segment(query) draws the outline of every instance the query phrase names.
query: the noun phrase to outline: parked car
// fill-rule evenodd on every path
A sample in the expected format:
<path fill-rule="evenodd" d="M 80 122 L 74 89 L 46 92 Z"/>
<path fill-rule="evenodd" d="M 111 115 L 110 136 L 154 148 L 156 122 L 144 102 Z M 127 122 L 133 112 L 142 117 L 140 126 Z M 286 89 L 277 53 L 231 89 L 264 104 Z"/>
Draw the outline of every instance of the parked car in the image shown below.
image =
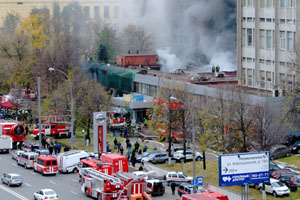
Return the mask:
<path fill-rule="evenodd" d="M 136 159 L 138 161 L 136 162 L 141 162 L 142 159 L 149 156 L 149 155 L 154 153 L 158 153 L 160 151 L 154 150 L 150 150 L 152 151 L 145 152 L 141 155 L 138 155 Z"/>
<path fill-rule="evenodd" d="M 25 152 L 22 150 L 18 150 L 16 151 L 12 151 L 11 154 L 13 160 L 17 160 L 17 156 L 21 155 L 19 154 Z"/>
<path fill-rule="evenodd" d="M 172 146 L 171 149 L 171 155 L 173 158 L 174 153 L 181 150 L 184 150 L 184 146 Z M 191 148 L 189 147 L 187 147 L 186 150 L 191 150 Z M 168 152 L 169 150 L 170 149 L 165 150 Z"/>
<path fill-rule="evenodd" d="M 291 144 L 290 149 L 291 153 L 297 154 L 300 153 L 300 140 L 296 141 L 292 146 Z"/>
<path fill-rule="evenodd" d="M 182 183 L 184 184 L 180 184 L 177 190 L 178 194 L 180 197 L 185 194 L 192 194 L 193 192 L 193 185 L 186 183 Z"/>
<path fill-rule="evenodd" d="M 273 146 L 270 150 L 270 154 L 271 160 L 277 159 L 282 157 L 289 156 L 290 156 L 290 150 L 288 149 L 289 148 L 283 145 L 277 145 Z"/>
<path fill-rule="evenodd" d="M 149 179 L 149 178 L 144 171 L 134 171 L 136 172 L 131 172 L 134 174 L 140 177 L 142 177 L 146 180 Z"/>
<path fill-rule="evenodd" d="M 283 183 L 278 180 L 271 178 L 270 179 L 270 183 L 266 183 L 265 186 L 265 191 L 268 193 L 273 194 L 274 197 L 287 195 L 287 197 L 290 193 L 290 189 Z M 262 191 L 262 182 L 259 186 Z"/>
<path fill-rule="evenodd" d="M 35 159 L 38 155 L 37 153 L 31 152 L 22 152 L 24 153 L 20 153 L 18 157 L 17 155 L 17 161 L 18 165 L 23 165 L 26 169 L 29 168 L 33 168 L 33 163 Z"/>
<path fill-rule="evenodd" d="M 187 176 L 185 175 L 181 172 L 175 171 L 171 171 L 166 174 L 165 179 L 167 181 L 167 185 L 169 185 L 174 182 L 175 183 L 178 185 L 182 183 L 191 183 L 193 179 L 193 177 Z"/>
<path fill-rule="evenodd" d="M 288 146 L 292 145 L 299 140 L 300 140 L 300 131 L 296 131 L 298 132 L 295 132 L 291 134 L 289 134 L 285 142 L 283 143 L 287 146 Z"/>
<path fill-rule="evenodd" d="M 39 144 L 33 143 L 29 144 L 25 144 L 22 146 L 22 150 L 27 151 L 32 151 L 32 153 L 35 149 L 39 149 Z"/>
<path fill-rule="evenodd" d="M 291 172 L 291 170 L 289 169 L 282 169 L 274 171 L 271 175 L 272 178 L 277 179 L 280 174 L 280 173 L 287 172 Z"/>
<path fill-rule="evenodd" d="M 280 173 L 277 179 L 278 180 L 285 184 L 286 186 L 290 188 L 291 191 L 296 191 L 297 189 L 297 185 L 293 183 L 291 183 L 292 178 L 296 176 L 297 175 L 298 175 L 297 173 L 293 172 L 283 172 L 281 173 Z"/>
<path fill-rule="evenodd" d="M 48 149 L 35 149 L 34 152 L 40 155 L 49 155 L 50 154 Z"/>
<path fill-rule="evenodd" d="M 4 173 L 1 179 L 1 180 L 3 184 L 7 184 L 9 186 L 18 185 L 16 186 L 21 186 L 23 182 L 23 180 L 21 176 L 22 175 L 20 175 L 16 173 Z"/>
<path fill-rule="evenodd" d="M 292 183 L 298 185 L 296 186 L 300 186 L 300 175 L 297 175 L 293 177 L 291 181 Z"/>
<path fill-rule="evenodd" d="M 168 160 L 168 155 L 165 153 L 158 152 L 156 153 L 150 154 L 150 155 L 141 159 L 141 162 L 149 162 L 154 164 L 159 163 L 166 163 Z"/>
<path fill-rule="evenodd" d="M 270 173 L 271 175 L 274 171 L 279 170 L 283 169 L 282 168 L 278 166 L 278 165 L 273 162 L 270 162 Z"/>
<path fill-rule="evenodd" d="M 165 192 L 165 187 L 163 181 L 162 181 L 158 179 L 150 179 L 152 180 L 147 180 L 146 183 L 146 192 L 152 196 L 162 196 Z"/>
<path fill-rule="evenodd" d="M 34 193 L 34 199 L 37 200 L 45 200 L 49 199 L 54 200 L 58 200 L 58 196 L 54 190 L 50 189 L 42 189 Z"/>
<path fill-rule="evenodd" d="M 173 159 L 177 161 L 178 162 L 183 162 L 184 160 L 184 151 L 182 150 L 178 150 L 180 151 L 175 152 L 173 156 Z M 187 151 L 186 152 L 186 160 L 188 161 L 192 161 L 193 159 L 193 152 L 189 150 Z M 203 159 L 202 154 L 199 152 L 195 152 L 195 157 L 196 161 L 199 161 Z"/>

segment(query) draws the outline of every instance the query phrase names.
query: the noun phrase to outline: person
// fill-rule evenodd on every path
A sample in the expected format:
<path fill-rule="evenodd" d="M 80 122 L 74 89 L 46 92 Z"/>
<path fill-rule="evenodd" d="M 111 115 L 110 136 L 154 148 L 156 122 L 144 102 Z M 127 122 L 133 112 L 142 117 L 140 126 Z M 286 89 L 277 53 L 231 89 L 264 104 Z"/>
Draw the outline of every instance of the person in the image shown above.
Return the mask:
<path fill-rule="evenodd" d="M 212 69 L 212 73 L 215 73 L 215 66 L 213 65 Z"/>
<path fill-rule="evenodd" d="M 127 138 L 128 136 L 128 132 L 127 125 L 125 124 L 124 128 L 123 132 L 124 130 L 124 138 Z"/>
<path fill-rule="evenodd" d="M 67 146 L 64 147 L 64 152 L 68 152 L 69 151 L 69 147 Z"/>
<path fill-rule="evenodd" d="M 27 124 L 25 127 L 25 135 L 28 135 L 29 129 Z"/>
<path fill-rule="evenodd" d="M 138 141 L 136 141 L 135 146 L 135 151 L 138 151 L 140 145 Z"/>
<path fill-rule="evenodd" d="M 128 145 L 130 142 L 129 138 L 127 136 L 126 143 L 126 148 L 128 148 Z"/>
<path fill-rule="evenodd" d="M 176 185 L 175 181 L 174 183 L 173 181 L 171 184 L 172 195 L 175 195 Z"/>
<path fill-rule="evenodd" d="M 131 162 L 133 167 L 135 167 L 136 161 L 135 153 L 133 153 L 131 157 Z"/>
<path fill-rule="evenodd" d="M 143 149 L 143 152 L 147 152 L 147 148 L 148 148 L 146 144 Z"/>
<path fill-rule="evenodd" d="M 46 137 L 44 135 L 42 138 L 42 145 L 45 150 L 46 147 Z"/>
<path fill-rule="evenodd" d="M 48 149 L 49 151 L 49 155 L 52 155 L 53 153 L 53 146 L 51 144 Z"/>
<path fill-rule="evenodd" d="M 123 146 L 120 146 L 120 152 L 123 157 L 123 155 L 124 150 Z"/>
<path fill-rule="evenodd" d="M 109 152 L 110 152 L 110 149 L 109 142 L 106 142 L 106 151 Z"/>
<path fill-rule="evenodd" d="M 57 146 L 57 152 L 60 153 L 61 149 L 61 143 L 58 143 Z"/>
<path fill-rule="evenodd" d="M 220 70 L 220 68 L 218 64 L 216 67 L 216 72 L 219 72 Z"/>
<path fill-rule="evenodd" d="M 113 131 L 113 136 L 117 136 L 117 129 L 114 128 Z"/>
<path fill-rule="evenodd" d="M 143 163 L 141 163 L 139 169 L 139 171 L 143 171 Z"/>
<path fill-rule="evenodd" d="M 131 143 L 129 143 L 128 146 L 128 153 L 131 154 Z"/>
<path fill-rule="evenodd" d="M 118 141 L 116 137 L 114 140 L 114 149 L 117 149 Z"/>
<path fill-rule="evenodd" d="M 120 148 L 121 144 L 120 142 L 117 143 L 118 153 L 120 152 Z"/>
<path fill-rule="evenodd" d="M 53 147 L 55 155 L 57 155 L 58 151 L 57 147 L 57 143 L 56 145 L 55 143 Z"/>
<path fill-rule="evenodd" d="M 48 149 L 50 146 L 51 140 L 49 137 L 46 139 L 46 143 Z"/>
<path fill-rule="evenodd" d="M 142 149 L 139 149 L 138 153 L 139 155 L 142 154 Z"/>

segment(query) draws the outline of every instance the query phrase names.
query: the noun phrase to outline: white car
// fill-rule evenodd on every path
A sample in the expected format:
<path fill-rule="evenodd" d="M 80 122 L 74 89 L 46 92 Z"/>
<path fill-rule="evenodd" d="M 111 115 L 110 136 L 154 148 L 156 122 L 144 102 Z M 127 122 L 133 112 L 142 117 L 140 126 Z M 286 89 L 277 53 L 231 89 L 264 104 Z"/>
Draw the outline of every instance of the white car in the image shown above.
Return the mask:
<path fill-rule="evenodd" d="M 147 179 L 149 178 L 144 171 L 136 171 L 132 173 L 136 175 L 137 175 L 137 176 L 145 178 L 145 180 L 149 180 Z"/>
<path fill-rule="evenodd" d="M 184 160 L 184 151 L 182 150 L 178 150 L 180 151 L 176 151 L 173 156 L 173 159 L 177 161 L 183 162 Z M 193 152 L 189 150 L 187 150 L 186 153 L 186 160 L 189 161 L 193 160 Z M 195 152 L 195 157 L 196 161 L 201 161 L 203 158 L 201 153 L 199 152 Z"/>
<path fill-rule="evenodd" d="M 58 196 L 54 190 L 50 189 L 42 189 L 34 193 L 34 199 L 37 200 L 58 200 Z"/>
<path fill-rule="evenodd" d="M 173 184 L 173 182 L 178 185 L 180 185 L 182 183 L 191 183 L 193 179 L 193 177 L 187 176 L 185 175 L 181 172 L 175 171 L 171 171 L 166 174 L 165 179 L 167 181 L 167 185 L 171 185 L 172 182 Z"/>
<path fill-rule="evenodd" d="M 290 193 L 290 191 L 288 187 L 283 183 L 278 180 L 271 178 L 270 179 L 270 183 L 266 183 L 265 186 L 265 191 L 268 193 L 273 194 L 274 197 L 278 196 L 282 196 L 287 195 L 287 197 Z M 259 187 L 262 191 L 262 184 L 263 183 L 259 184 Z"/>

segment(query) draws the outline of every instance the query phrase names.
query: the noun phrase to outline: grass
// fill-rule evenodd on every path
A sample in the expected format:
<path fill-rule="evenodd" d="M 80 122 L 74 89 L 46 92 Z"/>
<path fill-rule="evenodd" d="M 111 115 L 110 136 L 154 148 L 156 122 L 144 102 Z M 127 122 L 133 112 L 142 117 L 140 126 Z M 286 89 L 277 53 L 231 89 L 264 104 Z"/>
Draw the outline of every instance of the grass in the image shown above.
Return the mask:
<path fill-rule="evenodd" d="M 214 185 L 218 185 L 219 175 L 218 164 L 218 160 L 207 160 L 206 163 L 206 178 L 203 179 L 204 183 L 209 183 Z M 161 167 L 174 171 L 178 170 L 179 171 L 184 171 L 184 164 L 182 163 L 177 163 L 170 166 L 167 165 L 169 164 L 164 164 L 158 165 Z M 260 191 L 255 189 L 256 188 L 249 188 L 249 198 L 260 200 L 262 199 L 262 195 Z M 280 197 L 280 199 L 285 200 L 293 200 L 300 199 L 300 189 L 296 192 L 291 192 L 289 197 Z M 200 162 L 196 162 L 196 175 L 199 176 L 199 175 L 203 175 L 203 163 L 202 161 Z M 230 187 L 222 187 L 225 189 L 233 191 L 240 194 L 241 192 L 241 187 L 239 186 L 234 186 Z M 193 163 L 188 161 L 187 166 L 187 171 L 186 175 L 192 176 L 193 172 L 192 168 Z M 275 199 L 272 195 L 268 194 L 267 195 L 268 200 L 272 200 L 279 199 L 279 197 Z"/>
<path fill-rule="evenodd" d="M 296 166 L 300 168 L 300 154 L 292 156 L 291 156 L 278 159 L 278 161 L 282 162 Z"/>

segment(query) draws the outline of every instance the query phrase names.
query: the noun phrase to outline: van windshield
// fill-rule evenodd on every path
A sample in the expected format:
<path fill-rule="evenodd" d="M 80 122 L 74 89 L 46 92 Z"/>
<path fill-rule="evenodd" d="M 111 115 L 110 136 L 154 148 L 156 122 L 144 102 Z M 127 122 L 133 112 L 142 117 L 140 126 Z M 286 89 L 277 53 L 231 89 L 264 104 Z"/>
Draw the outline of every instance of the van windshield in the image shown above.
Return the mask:
<path fill-rule="evenodd" d="M 30 160 L 34 160 L 35 157 L 34 156 L 30 156 Z"/>
<path fill-rule="evenodd" d="M 57 161 L 55 160 L 53 160 L 52 163 L 52 165 L 57 165 Z"/>

